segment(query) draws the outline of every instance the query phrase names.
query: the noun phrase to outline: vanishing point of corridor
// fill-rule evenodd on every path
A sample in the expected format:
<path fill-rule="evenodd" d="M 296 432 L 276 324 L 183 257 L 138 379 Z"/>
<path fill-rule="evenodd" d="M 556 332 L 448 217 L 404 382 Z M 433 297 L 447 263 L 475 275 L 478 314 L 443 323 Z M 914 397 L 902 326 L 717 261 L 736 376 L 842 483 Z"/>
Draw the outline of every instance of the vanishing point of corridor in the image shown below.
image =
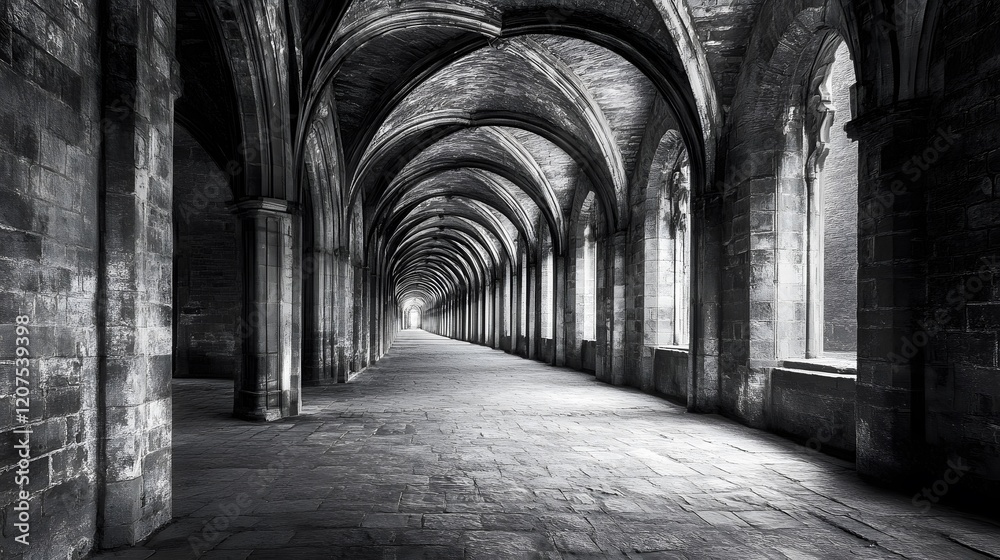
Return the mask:
<path fill-rule="evenodd" d="M 944 507 L 923 508 L 909 497 L 868 486 L 855 475 L 853 465 L 716 416 L 687 414 L 683 408 L 639 391 L 608 386 L 583 373 L 547 366 L 500 352 L 415 331 L 404 331 L 386 358 L 353 383 L 308 390 L 303 415 L 270 424 L 248 424 L 228 417 L 224 382 L 180 380 L 174 384 L 174 521 L 142 547 L 106 553 L 96 558 L 155 559 L 344 559 L 701 558 L 738 559 L 885 558 L 957 559 L 998 558 L 1000 543 L 996 525 Z"/>

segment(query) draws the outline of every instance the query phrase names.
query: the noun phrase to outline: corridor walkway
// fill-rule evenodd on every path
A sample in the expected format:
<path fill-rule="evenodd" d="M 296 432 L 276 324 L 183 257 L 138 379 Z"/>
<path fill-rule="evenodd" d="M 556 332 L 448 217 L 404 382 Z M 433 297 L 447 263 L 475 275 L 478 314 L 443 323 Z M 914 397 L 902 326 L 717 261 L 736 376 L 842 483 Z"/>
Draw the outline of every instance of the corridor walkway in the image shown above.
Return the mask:
<path fill-rule="evenodd" d="M 306 390 L 304 415 L 265 426 L 230 419 L 231 382 L 178 380 L 174 386 L 174 522 L 143 547 L 105 554 L 97 558 L 160 559 L 202 558 L 207 559 L 325 559 L 717 558 L 721 559 L 900 558 L 942 559 L 997 558 L 1000 553 L 1000 527 L 940 506 L 925 512 L 906 496 L 884 492 L 860 482 L 849 464 L 718 417 L 687 414 L 684 409 L 654 396 L 602 384 L 586 374 L 550 367 L 484 348 L 408 330 L 385 359 L 350 385 Z"/>

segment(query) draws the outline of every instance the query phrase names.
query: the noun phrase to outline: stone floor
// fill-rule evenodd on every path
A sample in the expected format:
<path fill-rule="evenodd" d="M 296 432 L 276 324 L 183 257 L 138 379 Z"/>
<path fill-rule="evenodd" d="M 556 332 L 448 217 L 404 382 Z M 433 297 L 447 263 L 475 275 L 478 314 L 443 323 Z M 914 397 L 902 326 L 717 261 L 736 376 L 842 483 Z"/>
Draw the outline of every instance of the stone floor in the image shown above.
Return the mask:
<path fill-rule="evenodd" d="M 885 492 L 860 482 L 849 464 L 719 417 L 687 414 L 684 409 L 654 396 L 598 383 L 592 376 L 516 358 L 504 353 L 411 331 L 404 334 L 387 357 L 350 385 L 306 390 L 306 412 L 300 417 L 262 426 L 229 419 L 231 383 L 214 381 L 176 381 L 174 388 L 174 522 L 141 547 L 103 554 L 95 558 L 158 559 L 326 559 L 717 558 L 721 559 L 902 558 L 942 559 L 999 558 L 999 525 L 939 506 L 925 512 L 904 495 Z"/>

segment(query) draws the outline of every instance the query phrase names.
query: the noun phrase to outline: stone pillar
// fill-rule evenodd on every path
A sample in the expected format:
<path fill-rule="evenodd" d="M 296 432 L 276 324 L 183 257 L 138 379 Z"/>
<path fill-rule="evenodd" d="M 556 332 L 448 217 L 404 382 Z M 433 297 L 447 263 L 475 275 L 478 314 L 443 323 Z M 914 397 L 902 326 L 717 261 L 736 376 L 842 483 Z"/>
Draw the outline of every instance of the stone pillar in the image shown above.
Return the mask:
<path fill-rule="evenodd" d="M 492 314 L 488 312 L 491 304 L 489 295 L 492 283 L 491 279 L 487 278 L 479 291 L 479 306 L 481 313 L 481 319 L 480 323 L 481 331 L 479 343 L 485 346 L 491 345 L 489 340 L 492 336 L 492 331 L 490 324 Z"/>
<path fill-rule="evenodd" d="M 512 269 L 512 290 L 511 305 L 512 309 L 511 348 L 511 353 L 517 355 L 519 354 L 520 339 L 523 335 L 521 326 L 523 319 L 524 308 L 525 304 L 522 297 L 523 291 L 522 283 L 523 279 L 521 271 L 523 263 L 517 263 Z"/>
<path fill-rule="evenodd" d="M 333 258 L 336 278 L 333 284 L 333 315 L 335 326 L 334 350 L 335 354 L 335 377 L 338 383 L 345 383 L 349 380 L 351 371 L 350 346 L 352 339 L 352 303 L 349 298 L 352 292 L 349 271 L 350 263 L 349 252 L 342 248 L 334 251 Z"/>
<path fill-rule="evenodd" d="M 303 260 L 303 277 L 304 283 L 303 306 L 304 337 L 302 368 L 303 385 L 318 385 L 337 379 L 335 347 L 335 319 L 333 315 L 336 311 L 334 297 L 336 293 L 334 285 L 336 277 L 334 270 L 335 266 L 333 257 L 329 252 L 321 250 L 311 250 Z"/>
<path fill-rule="evenodd" d="M 476 326 L 476 294 L 474 288 L 468 287 L 465 295 L 464 304 L 466 312 L 466 319 L 465 323 L 466 327 L 466 334 L 465 339 L 469 342 L 475 342 Z"/>
<path fill-rule="evenodd" d="M 501 304 L 503 315 L 501 327 L 501 338 L 502 342 L 501 349 L 509 353 L 513 353 L 512 337 L 508 332 L 507 325 L 513 326 L 514 317 L 512 304 L 513 298 L 513 279 L 511 275 L 511 267 L 505 265 L 501 274 L 503 278 Z M 511 335 L 513 330 L 511 327 Z"/>
<path fill-rule="evenodd" d="M 880 319 L 859 321 L 858 337 L 857 418 L 857 469 L 859 474 L 898 484 L 904 484 L 913 479 L 923 460 L 925 436 L 925 347 L 915 348 L 912 342 L 920 331 L 921 309 L 926 300 L 926 265 L 923 252 L 926 242 L 925 173 L 912 177 L 913 158 L 922 156 L 933 144 L 927 121 L 928 103 L 910 101 L 872 111 L 849 124 L 849 131 L 861 147 L 859 197 L 861 208 L 859 223 L 859 317 Z"/>
<path fill-rule="evenodd" d="M 464 341 L 469 341 L 470 309 L 468 288 L 466 286 L 460 295 L 459 304 L 461 319 L 461 334 L 460 338 Z"/>
<path fill-rule="evenodd" d="M 626 342 L 625 338 L 626 330 L 625 326 L 626 290 L 626 266 L 627 232 L 620 232 L 614 235 L 613 248 L 613 268 L 612 273 L 613 287 L 612 338 L 611 367 L 612 385 L 625 385 L 625 362 Z"/>
<path fill-rule="evenodd" d="M 449 338 L 458 339 L 460 335 L 459 333 L 458 314 L 456 306 L 456 296 L 452 294 L 447 301 L 449 322 L 448 333 Z"/>
<path fill-rule="evenodd" d="M 504 285 L 505 281 L 502 277 L 503 273 L 500 268 L 494 272 L 493 282 L 491 285 L 491 302 L 493 306 L 493 335 L 492 348 L 497 349 L 502 349 L 502 344 L 504 321 L 504 308 L 503 303 Z"/>
<path fill-rule="evenodd" d="M 479 305 L 479 290 L 478 286 L 469 286 L 467 294 L 467 303 L 469 314 L 468 327 L 469 325 L 468 341 L 474 343 L 479 343 L 479 326 L 480 322 Z"/>
<path fill-rule="evenodd" d="M 526 306 L 528 311 L 527 334 L 527 358 L 534 360 L 538 360 L 539 356 L 541 332 L 540 315 L 540 281 L 539 266 L 537 262 L 528 263 L 527 274 L 527 278 L 528 294 Z"/>
<path fill-rule="evenodd" d="M 581 262 L 582 250 L 579 237 L 575 235 L 570 235 L 565 262 L 566 274 L 564 296 L 564 339 L 566 359 L 565 366 L 577 370 L 582 370 L 582 333 L 583 309 L 578 304 L 578 291 L 584 289 L 583 285 L 576 280 L 582 266 Z"/>
<path fill-rule="evenodd" d="M 603 286 L 599 284 L 598 305 L 602 315 L 599 319 L 598 340 L 597 379 L 615 385 L 625 385 L 625 253 L 627 245 L 627 232 L 622 231 L 609 236 L 607 242 L 599 244 L 600 250 L 599 260 L 604 270 L 598 270 Z"/>
<path fill-rule="evenodd" d="M 180 93 L 179 69 L 169 64 L 174 51 L 175 7 L 173 0 L 108 0 L 104 5 L 103 44 L 102 138 L 104 155 L 96 231 L 100 232 L 97 338 L 99 360 L 97 385 L 98 489 L 99 547 L 106 548 L 134 545 L 171 520 L 171 398 L 173 265 L 172 188 L 173 102 Z"/>
<path fill-rule="evenodd" d="M 465 299 L 464 294 L 458 293 L 455 297 L 454 305 L 456 324 L 456 338 L 465 341 Z"/>
<path fill-rule="evenodd" d="M 475 300 L 474 303 L 477 318 L 475 322 L 476 335 L 474 339 L 474 342 L 479 345 L 484 344 L 485 338 L 485 322 L 486 318 L 485 313 L 485 300 L 483 296 L 484 285 L 481 285 L 476 288 L 474 295 Z"/>
<path fill-rule="evenodd" d="M 362 267 L 357 274 L 357 282 L 359 283 L 360 303 L 360 314 L 358 323 L 359 327 L 359 346 L 357 350 L 358 356 L 358 372 L 367 368 L 369 364 L 371 341 L 371 296 L 370 269 L 367 267 Z"/>
<path fill-rule="evenodd" d="M 382 330 L 383 316 L 381 280 L 381 276 L 375 271 L 370 271 L 368 282 L 369 305 L 368 308 L 370 346 L 369 344 L 368 361 L 367 365 L 374 363 L 381 357 L 382 345 Z"/>
<path fill-rule="evenodd" d="M 493 333 L 492 324 L 492 301 L 491 292 L 493 284 L 492 278 L 487 277 L 485 282 L 480 292 L 480 297 L 482 313 L 482 334 L 480 343 L 485 346 L 491 346 Z"/>
<path fill-rule="evenodd" d="M 553 357 L 552 364 L 559 367 L 565 366 L 567 362 L 566 333 L 566 317 L 567 301 L 566 297 L 567 259 L 565 255 L 561 255 L 553 257 L 553 300 L 552 319 L 554 327 L 553 350 Z"/>
<path fill-rule="evenodd" d="M 692 205 L 691 270 L 690 329 L 692 339 L 689 356 L 688 410 L 701 413 L 717 413 L 720 405 L 720 316 L 722 285 L 723 231 L 723 200 L 721 194 L 713 193 L 696 198 Z"/>
<path fill-rule="evenodd" d="M 464 318 L 463 322 L 464 330 L 463 340 L 470 342 L 474 342 L 475 318 L 474 302 L 475 296 L 471 287 L 467 286 L 463 293 L 463 305 Z"/>
<path fill-rule="evenodd" d="M 299 414 L 301 380 L 293 371 L 293 307 L 294 251 L 293 218 L 288 202 L 274 199 L 248 199 L 235 204 L 234 209 L 238 217 L 238 238 L 241 245 L 241 267 L 243 274 L 244 297 L 243 314 L 239 333 L 242 339 L 242 370 L 235 381 L 234 417 L 253 421 L 270 421 Z"/>

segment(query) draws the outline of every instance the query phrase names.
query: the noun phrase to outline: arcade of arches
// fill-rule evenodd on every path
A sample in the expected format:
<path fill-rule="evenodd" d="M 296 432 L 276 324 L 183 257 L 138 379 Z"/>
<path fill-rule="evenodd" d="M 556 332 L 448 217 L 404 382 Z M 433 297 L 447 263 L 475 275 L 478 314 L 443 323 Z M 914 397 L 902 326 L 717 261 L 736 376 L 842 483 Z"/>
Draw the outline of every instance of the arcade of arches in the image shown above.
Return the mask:
<path fill-rule="evenodd" d="M 281 422 L 302 415 L 312 392 L 355 382 L 390 351 L 400 332 L 417 328 L 662 396 L 693 414 L 717 414 L 847 459 L 864 479 L 911 493 L 937 481 L 956 461 L 965 469 L 945 497 L 963 507 L 1000 500 L 1000 282 L 994 279 L 1000 242 L 1000 44 L 994 39 L 1000 5 L 972 0 L 178 0 L 2 0 L 0 9 L 0 357 L 2 361 L 0 496 L 4 558 L 61 558 L 140 542 L 170 521 L 172 498 L 184 489 L 172 485 L 172 379 L 232 379 L 232 414 L 243 422 Z M 30 485 L 18 486 L 14 429 L 31 425 Z M 18 490 L 30 492 L 33 546 L 14 542 Z M 27 401 L 17 400 L 21 384 L 31 389 L 28 418 L 14 415 Z M 30 360 L 22 380 L 18 356 L 30 339 Z"/>

